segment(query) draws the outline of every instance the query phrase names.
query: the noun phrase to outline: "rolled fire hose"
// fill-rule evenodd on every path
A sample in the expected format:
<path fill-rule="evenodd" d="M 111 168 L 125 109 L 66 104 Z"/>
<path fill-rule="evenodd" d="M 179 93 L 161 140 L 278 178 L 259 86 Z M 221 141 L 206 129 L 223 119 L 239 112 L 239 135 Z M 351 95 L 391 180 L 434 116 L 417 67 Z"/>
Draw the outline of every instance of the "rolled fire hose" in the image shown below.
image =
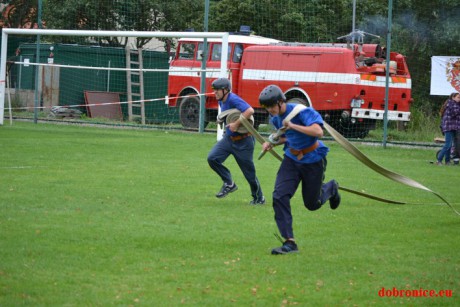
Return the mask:
<path fill-rule="evenodd" d="M 252 115 L 249 120 L 244 117 L 238 109 L 234 108 L 221 112 L 218 116 L 218 122 L 225 122 L 227 124 L 234 122 L 239 119 L 243 125 L 238 128 L 237 133 L 251 133 L 259 143 L 263 144 L 266 140 L 253 128 L 254 119 Z M 282 162 L 282 157 L 274 150 L 272 148 L 269 152 L 276 158 Z M 244 124 L 241 119 L 242 118 L 244 119 Z"/>
<path fill-rule="evenodd" d="M 392 180 L 408 186 L 424 190 L 430 192 L 435 195 L 451 208 L 458 216 L 460 213 L 445 199 L 439 194 L 435 192 L 414 180 L 386 169 L 372 161 L 344 137 L 324 121 L 324 127 L 339 145 L 368 167 L 378 173 Z M 355 190 L 339 186 L 341 190 L 386 203 L 397 204 L 407 204 L 405 202 L 390 200 L 382 198 Z M 240 115 L 240 121 L 253 136 L 262 144 L 266 141 L 253 127 L 246 118 Z M 285 119 L 289 121 L 301 111 L 308 107 L 298 104 Z M 276 132 L 275 137 L 280 136 L 284 133 L 284 129 L 281 129 Z M 280 161 L 283 160 L 279 158 Z"/>

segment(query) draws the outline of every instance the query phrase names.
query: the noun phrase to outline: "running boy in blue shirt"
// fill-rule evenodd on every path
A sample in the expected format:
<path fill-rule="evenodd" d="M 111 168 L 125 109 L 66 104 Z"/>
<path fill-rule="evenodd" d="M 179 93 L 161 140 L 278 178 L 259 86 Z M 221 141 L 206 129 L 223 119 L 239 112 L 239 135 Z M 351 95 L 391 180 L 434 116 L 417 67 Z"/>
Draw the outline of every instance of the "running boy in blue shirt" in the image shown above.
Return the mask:
<path fill-rule="evenodd" d="M 263 143 L 263 150 L 267 151 L 277 145 L 284 144 L 284 157 L 277 174 L 273 195 L 273 206 L 275 214 L 275 220 L 281 235 L 284 239 L 283 246 L 272 249 L 272 254 L 285 254 L 299 251 L 294 238 L 290 201 L 297 189 L 298 185 L 302 182 L 302 194 L 304 205 L 308 210 L 313 211 L 318 209 L 329 200 L 330 208 L 335 210 L 339 206 L 341 199 L 338 189 L 338 184 L 335 179 L 323 184 L 327 163 L 326 156 L 329 150 L 319 139 L 323 136 L 323 120 L 320 114 L 311 107 L 294 110 L 297 104 L 286 103 L 286 97 L 280 88 L 275 85 L 269 85 L 260 93 L 259 102 L 272 116 L 271 121 L 275 128 L 282 133 L 278 139 Z"/>
<path fill-rule="evenodd" d="M 221 189 L 216 195 L 217 198 L 222 198 L 237 190 L 238 188 L 232 177 L 230 170 L 223 164 L 230 155 L 233 155 L 238 165 L 250 186 L 252 199 L 248 204 L 255 205 L 264 205 L 265 201 L 260 184 L 256 175 L 256 171 L 253 159 L 255 141 L 253 136 L 246 131 L 243 133 L 239 130 L 241 123 L 238 118 L 235 122 L 227 123 L 224 136 L 210 151 L 207 158 L 209 166 L 216 172 L 223 182 Z M 249 119 L 254 114 L 254 109 L 245 101 L 237 95 L 231 92 L 231 86 L 230 81 L 226 78 L 220 78 L 213 81 L 212 86 L 213 90 L 222 112 L 232 109 L 239 111 L 245 118 Z"/>

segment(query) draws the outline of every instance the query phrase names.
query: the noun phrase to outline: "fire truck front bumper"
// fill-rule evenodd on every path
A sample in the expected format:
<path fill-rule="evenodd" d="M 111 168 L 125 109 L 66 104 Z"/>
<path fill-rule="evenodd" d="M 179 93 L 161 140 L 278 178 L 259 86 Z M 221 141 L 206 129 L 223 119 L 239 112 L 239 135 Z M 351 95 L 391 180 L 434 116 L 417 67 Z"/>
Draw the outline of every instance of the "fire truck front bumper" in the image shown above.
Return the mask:
<path fill-rule="evenodd" d="M 361 118 L 370 119 L 383 120 L 385 111 L 383 110 L 369 109 L 357 108 L 353 108 L 352 111 L 352 118 Z M 402 121 L 406 122 L 410 121 L 410 112 L 404 112 L 400 111 L 388 110 L 387 115 L 387 120 Z"/>

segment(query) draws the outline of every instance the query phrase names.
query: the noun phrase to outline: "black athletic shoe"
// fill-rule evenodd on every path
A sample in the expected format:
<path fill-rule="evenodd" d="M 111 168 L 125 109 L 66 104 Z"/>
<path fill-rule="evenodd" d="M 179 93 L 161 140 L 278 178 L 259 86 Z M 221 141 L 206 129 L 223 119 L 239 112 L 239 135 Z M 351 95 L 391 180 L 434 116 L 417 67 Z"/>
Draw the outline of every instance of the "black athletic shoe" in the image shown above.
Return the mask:
<path fill-rule="evenodd" d="M 261 196 L 263 197 L 259 199 L 253 198 L 255 199 L 251 200 L 249 204 L 252 205 L 264 205 L 265 203 L 265 197 Z"/>
<path fill-rule="evenodd" d="M 339 191 L 339 184 L 334 180 L 333 179 L 334 189 L 334 193 L 329 200 L 330 208 L 334 210 L 337 209 L 340 204 L 341 200 L 341 197 Z"/>
<path fill-rule="evenodd" d="M 225 183 L 224 183 L 221 189 L 216 195 L 217 198 L 222 198 L 226 196 L 230 193 L 236 191 L 238 188 L 236 184 L 234 182 L 233 185 L 228 185 Z"/>
<path fill-rule="evenodd" d="M 284 241 L 283 245 L 277 248 L 272 249 L 271 254 L 274 255 L 285 254 L 298 252 L 298 248 L 295 242 L 293 241 L 288 240 Z"/>

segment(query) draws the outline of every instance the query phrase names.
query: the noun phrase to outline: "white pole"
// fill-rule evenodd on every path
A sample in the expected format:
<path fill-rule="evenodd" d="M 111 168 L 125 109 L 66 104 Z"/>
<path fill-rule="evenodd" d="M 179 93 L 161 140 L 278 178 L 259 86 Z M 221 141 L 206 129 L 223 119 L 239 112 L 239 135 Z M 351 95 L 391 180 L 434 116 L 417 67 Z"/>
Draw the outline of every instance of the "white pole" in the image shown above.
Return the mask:
<path fill-rule="evenodd" d="M 227 71 L 228 49 L 229 48 L 228 43 L 229 34 L 227 32 L 222 38 L 221 60 L 221 64 L 220 77 L 228 78 Z M 221 140 L 223 137 L 224 130 L 222 129 L 220 124 L 218 124 L 217 127 L 217 141 Z M 219 105 L 218 108 L 218 114 L 220 114 L 221 110 Z"/>
<path fill-rule="evenodd" d="M 149 31 L 109 31 L 87 30 L 67 30 L 45 29 L 29 29 L 7 28 L 3 28 L 2 33 L 21 35 L 39 35 L 62 36 L 83 36 L 102 37 L 106 36 L 125 37 L 170 37 L 193 38 L 200 38 L 204 37 L 211 38 L 220 38 L 229 33 L 223 32 L 185 32 Z"/>
<path fill-rule="evenodd" d="M 2 44 L 0 54 L 0 125 L 3 125 L 4 110 L 5 100 L 5 93 L 6 73 L 6 64 L 7 48 L 7 44 L 8 36 L 5 30 L 6 29 L 2 29 Z"/>
<path fill-rule="evenodd" d="M 229 46 L 228 45 L 229 33 L 225 33 L 222 37 L 222 41 L 221 60 L 221 68 L 220 77 L 228 77 L 227 74 L 227 68 L 228 54 L 228 50 Z"/>
<path fill-rule="evenodd" d="M 10 73 L 8 73 L 7 77 L 8 85 L 8 89 L 7 87 L 8 93 L 8 101 L 9 113 L 10 125 L 12 125 L 12 112 L 11 95 L 10 93 L 11 89 L 11 78 Z"/>

